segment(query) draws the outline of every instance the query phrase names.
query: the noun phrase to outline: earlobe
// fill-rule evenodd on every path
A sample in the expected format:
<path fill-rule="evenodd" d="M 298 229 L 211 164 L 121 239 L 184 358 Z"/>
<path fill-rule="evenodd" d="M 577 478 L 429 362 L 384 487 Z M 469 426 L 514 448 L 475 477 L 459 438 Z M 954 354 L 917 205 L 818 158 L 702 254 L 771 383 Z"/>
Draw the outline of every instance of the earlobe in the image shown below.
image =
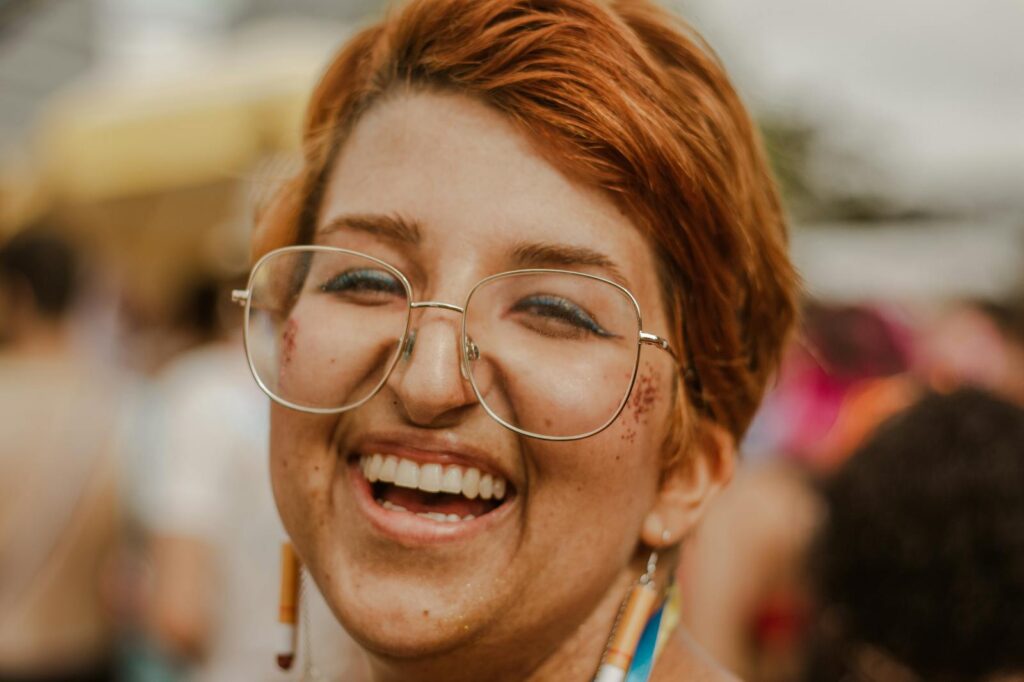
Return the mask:
<path fill-rule="evenodd" d="M 674 468 L 666 473 L 655 504 L 645 517 L 641 532 L 641 539 L 647 545 L 654 548 L 660 548 L 678 543 L 695 528 L 704 514 L 708 505 L 718 492 L 728 484 L 734 473 L 736 453 L 735 442 L 731 434 L 720 425 L 704 421 L 699 428 L 699 432 L 691 445 L 690 452 L 685 453 Z"/>

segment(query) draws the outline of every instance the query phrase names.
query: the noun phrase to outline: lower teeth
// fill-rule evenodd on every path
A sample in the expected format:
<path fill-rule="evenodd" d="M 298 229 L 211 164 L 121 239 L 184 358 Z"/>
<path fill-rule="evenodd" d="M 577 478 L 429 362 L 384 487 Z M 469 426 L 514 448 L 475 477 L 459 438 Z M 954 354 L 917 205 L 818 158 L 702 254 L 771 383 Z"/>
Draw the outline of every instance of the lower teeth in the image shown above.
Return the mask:
<path fill-rule="evenodd" d="M 455 514 L 445 514 L 437 512 L 419 512 L 414 515 L 440 522 L 451 523 L 474 520 L 475 516 L 471 514 L 461 517 Z M 408 509 L 392 503 L 390 501 L 378 499 L 377 503 L 384 508 L 393 511 L 411 513 Z"/>

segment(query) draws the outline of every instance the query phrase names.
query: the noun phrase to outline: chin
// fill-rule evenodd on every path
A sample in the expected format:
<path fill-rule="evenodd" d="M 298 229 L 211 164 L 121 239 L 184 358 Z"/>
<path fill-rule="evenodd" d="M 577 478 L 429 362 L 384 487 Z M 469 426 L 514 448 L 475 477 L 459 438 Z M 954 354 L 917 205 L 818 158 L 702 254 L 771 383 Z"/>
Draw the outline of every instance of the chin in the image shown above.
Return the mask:
<path fill-rule="evenodd" d="M 338 561 L 339 570 L 347 579 L 328 579 L 326 575 L 314 577 L 329 606 L 348 633 L 366 650 L 377 656 L 388 659 L 410 659 L 429 658 L 463 647 L 478 637 L 488 624 L 487 613 L 501 612 L 491 603 L 499 595 L 466 593 L 466 581 L 460 578 L 438 581 L 435 576 L 422 576 L 419 571 L 406 571 L 400 565 L 382 575 L 382 571 Z"/>

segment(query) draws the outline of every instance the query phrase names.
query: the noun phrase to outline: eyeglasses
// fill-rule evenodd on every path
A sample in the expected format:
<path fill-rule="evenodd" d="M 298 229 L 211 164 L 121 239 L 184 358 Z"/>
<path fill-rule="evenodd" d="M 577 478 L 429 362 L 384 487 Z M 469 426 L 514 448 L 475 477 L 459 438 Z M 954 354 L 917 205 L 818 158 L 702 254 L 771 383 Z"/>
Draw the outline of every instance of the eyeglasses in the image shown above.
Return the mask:
<path fill-rule="evenodd" d="M 677 358 L 665 338 L 643 331 L 639 304 L 626 288 L 601 276 L 556 269 L 522 269 L 485 277 L 471 289 L 463 305 L 417 300 L 407 276 L 381 259 L 347 249 L 323 246 L 292 246 L 270 251 L 253 266 L 246 290 L 234 290 L 232 300 L 245 306 L 245 347 L 250 368 L 261 389 L 278 404 L 307 413 L 332 414 L 354 409 L 374 398 L 400 363 L 416 361 L 414 317 L 431 308 L 462 315 L 458 344 L 460 370 L 484 410 L 500 424 L 523 436 L 555 441 L 584 439 L 609 427 L 624 409 L 636 380 L 641 347 L 650 344 Z"/>

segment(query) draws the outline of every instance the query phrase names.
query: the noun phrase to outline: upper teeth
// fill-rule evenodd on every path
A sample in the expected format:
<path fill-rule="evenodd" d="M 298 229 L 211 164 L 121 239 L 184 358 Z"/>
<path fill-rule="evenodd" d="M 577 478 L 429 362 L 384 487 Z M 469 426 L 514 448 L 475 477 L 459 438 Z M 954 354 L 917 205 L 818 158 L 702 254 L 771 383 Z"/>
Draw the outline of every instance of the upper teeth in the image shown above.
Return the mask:
<path fill-rule="evenodd" d="M 470 499 L 481 498 L 485 500 L 493 499 L 502 500 L 506 493 L 506 481 L 502 477 L 483 474 L 478 468 L 455 465 L 443 465 L 436 463 L 418 464 L 414 461 L 391 455 L 373 454 L 360 457 L 360 466 L 367 480 L 372 483 L 377 481 L 391 483 L 399 487 L 417 489 L 427 492 L 442 492 L 462 495 Z"/>

